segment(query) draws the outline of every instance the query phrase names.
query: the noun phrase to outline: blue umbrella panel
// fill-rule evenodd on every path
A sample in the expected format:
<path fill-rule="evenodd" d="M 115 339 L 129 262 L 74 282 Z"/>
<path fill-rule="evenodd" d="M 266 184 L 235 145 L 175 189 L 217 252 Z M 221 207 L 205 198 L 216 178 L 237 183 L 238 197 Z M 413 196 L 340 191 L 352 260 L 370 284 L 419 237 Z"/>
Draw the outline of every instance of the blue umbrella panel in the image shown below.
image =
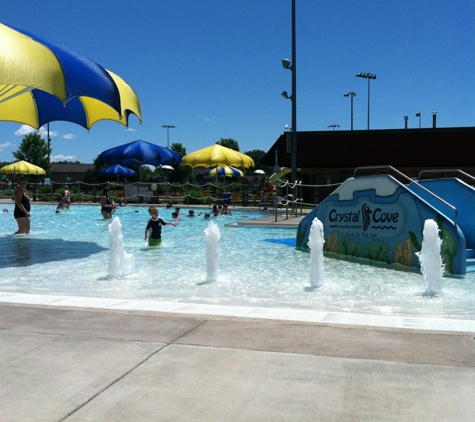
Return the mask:
<path fill-rule="evenodd" d="M 149 164 L 154 166 L 176 164 L 181 162 L 181 156 L 176 152 L 167 148 L 141 140 L 137 140 L 126 144 L 109 149 L 101 153 L 98 158 L 100 162 L 104 162 L 110 165 L 118 164 L 126 166 L 129 165 L 136 165 Z"/>
<path fill-rule="evenodd" d="M 109 176 L 134 177 L 137 175 L 136 171 L 120 165 L 114 165 L 112 166 L 107 168 L 100 171 L 98 172 L 99 176 Z"/>

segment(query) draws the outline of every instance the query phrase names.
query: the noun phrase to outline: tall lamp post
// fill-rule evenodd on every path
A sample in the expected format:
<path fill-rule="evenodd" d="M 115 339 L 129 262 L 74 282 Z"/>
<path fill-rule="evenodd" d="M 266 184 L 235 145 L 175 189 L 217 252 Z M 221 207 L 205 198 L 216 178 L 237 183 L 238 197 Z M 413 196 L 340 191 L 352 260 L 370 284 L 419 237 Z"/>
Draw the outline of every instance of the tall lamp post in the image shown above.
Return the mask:
<path fill-rule="evenodd" d="M 292 63 L 287 59 L 283 59 L 282 62 L 283 68 L 292 71 L 292 94 L 288 95 L 287 91 L 283 91 L 281 95 L 285 98 L 291 100 L 292 104 L 292 117 L 291 140 L 291 182 L 297 182 L 297 144 L 296 140 L 297 128 L 297 111 L 296 107 L 297 103 L 296 74 L 296 23 L 295 0 L 292 0 L 292 14 L 291 18 L 292 24 Z"/>
<path fill-rule="evenodd" d="M 356 74 L 356 77 L 364 78 L 368 80 L 368 101 L 367 120 L 367 128 L 369 131 L 370 127 L 370 83 L 371 79 L 376 79 L 376 75 L 375 74 L 367 73 L 360 73 Z"/>
<path fill-rule="evenodd" d="M 176 127 L 173 125 L 162 125 L 162 128 L 166 128 L 167 130 L 167 148 L 169 148 L 169 129 L 173 129 Z"/>
<path fill-rule="evenodd" d="M 351 130 L 353 130 L 353 99 L 356 95 L 356 93 L 352 91 L 349 92 L 342 95 L 345 97 L 350 97 L 351 101 L 351 109 L 350 113 L 351 119 Z"/>

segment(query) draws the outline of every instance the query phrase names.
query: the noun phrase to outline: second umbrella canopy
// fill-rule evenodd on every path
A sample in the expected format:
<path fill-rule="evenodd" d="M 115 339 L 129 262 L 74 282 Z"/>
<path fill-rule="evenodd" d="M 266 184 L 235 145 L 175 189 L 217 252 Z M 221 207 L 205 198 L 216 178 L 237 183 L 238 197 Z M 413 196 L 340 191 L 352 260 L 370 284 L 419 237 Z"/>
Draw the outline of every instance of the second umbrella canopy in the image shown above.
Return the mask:
<path fill-rule="evenodd" d="M 223 165 L 239 167 L 254 167 L 254 162 L 252 158 L 244 154 L 218 144 L 215 144 L 211 146 L 188 154 L 183 159 L 182 164 L 193 167 L 212 167 L 220 165 Z"/>
<path fill-rule="evenodd" d="M 129 165 L 135 165 L 150 164 L 154 166 L 158 166 L 164 164 L 175 164 L 181 162 L 181 156 L 173 150 L 141 140 L 137 140 L 104 151 L 98 156 L 99 161 L 111 165 L 118 164 L 126 166 Z"/>

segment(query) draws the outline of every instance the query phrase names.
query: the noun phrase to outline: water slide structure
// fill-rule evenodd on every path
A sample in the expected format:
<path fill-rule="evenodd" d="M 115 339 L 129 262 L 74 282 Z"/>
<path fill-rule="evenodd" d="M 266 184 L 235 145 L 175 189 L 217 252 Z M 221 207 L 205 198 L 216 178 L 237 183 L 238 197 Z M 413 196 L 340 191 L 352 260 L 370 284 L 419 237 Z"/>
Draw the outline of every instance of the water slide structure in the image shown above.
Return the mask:
<path fill-rule="evenodd" d="M 404 269 L 420 270 L 420 264 L 416 253 L 421 250 L 423 228 L 426 220 L 431 219 L 437 223 L 442 240 L 441 253 L 446 275 L 461 276 L 475 271 L 475 189 L 471 184 L 475 184 L 475 177 L 457 169 L 427 170 L 421 172 L 415 181 L 391 166 L 357 167 L 353 176 L 344 182 L 302 220 L 298 228 L 296 243 L 298 249 L 308 250 L 308 239 L 310 228 L 315 217 L 323 223 L 325 240 L 324 251 L 327 256 Z M 429 173 L 437 173 L 439 177 L 431 179 L 422 179 Z M 448 174 L 461 177 L 444 177 Z"/>
<path fill-rule="evenodd" d="M 284 177 L 288 174 L 291 173 L 291 168 L 286 167 L 282 167 L 279 172 L 275 173 L 272 174 L 269 178 L 270 182 L 275 185 L 277 181 L 278 180 Z"/>

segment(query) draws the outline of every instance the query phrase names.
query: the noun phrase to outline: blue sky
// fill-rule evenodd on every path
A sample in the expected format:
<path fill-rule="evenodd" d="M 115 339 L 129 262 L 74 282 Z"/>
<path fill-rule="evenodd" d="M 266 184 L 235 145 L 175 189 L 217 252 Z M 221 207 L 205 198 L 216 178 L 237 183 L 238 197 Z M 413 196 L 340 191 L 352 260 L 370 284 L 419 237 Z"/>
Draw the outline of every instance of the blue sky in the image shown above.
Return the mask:
<path fill-rule="evenodd" d="M 282 68 L 281 58 L 291 58 L 291 0 L 135 0 L 86 0 L 10 1 L 0 0 L 1 22 L 22 28 L 65 45 L 118 74 L 134 88 L 141 102 L 144 123 L 131 115 L 129 130 L 114 122 L 99 122 L 88 131 L 71 123 L 51 123 L 53 159 L 79 160 L 88 164 L 105 149 L 138 139 L 165 145 L 168 137 L 162 124 L 176 125 L 170 132 L 170 143 L 179 142 L 190 152 L 211 145 L 223 137 L 238 140 L 241 151 L 260 149 L 267 151 L 291 121 L 291 103 L 279 95 L 284 89 L 291 93 L 291 72 Z M 365 129 L 367 116 L 367 81 L 356 77 L 356 72 L 376 73 L 377 79 L 371 82 L 371 129 L 404 128 L 404 115 L 409 116 L 408 127 L 419 127 L 415 112 L 422 113 L 422 127 L 432 126 L 432 111 L 437 111 L 437 126 L 442 127 L 475 126 L 475 4 L 473 0 L 408 1 L 330 0 L 296 0 L 297 32 L 297 130 L 328 130 L 327 125 L 338 124 L 342 130 L 350 129 L 350 99 L 342 97 L 345 92 L 354 91 L 354 129 Z M 0 122 L 0 161 L 14 161 L 12 154 L 21 142 L 25 128 L 18 124 Z"/>

